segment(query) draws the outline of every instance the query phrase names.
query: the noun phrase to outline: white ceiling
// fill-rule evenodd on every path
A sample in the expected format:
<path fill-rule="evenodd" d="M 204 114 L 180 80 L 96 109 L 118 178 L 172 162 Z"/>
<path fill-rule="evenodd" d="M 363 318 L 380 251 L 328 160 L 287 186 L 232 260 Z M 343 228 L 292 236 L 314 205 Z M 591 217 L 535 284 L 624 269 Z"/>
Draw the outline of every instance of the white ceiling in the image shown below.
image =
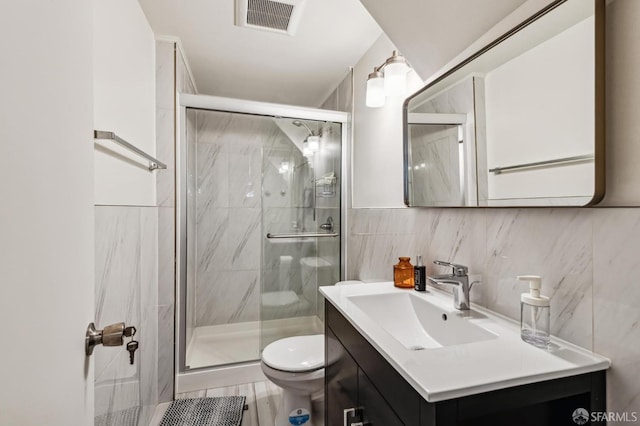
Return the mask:
<path fill-rule="evenodd" d="M 138 0 L 156 36 L 173 36 L 180 37 L 199 92 L 205 94 L 288 104 L 318 107 L 345 76 L 349 66 L 354 66 L 362 56 L 383 32 L 358 0 L 307 0 L 296 33 L 292 36 L 255 29 L 236 27 L 234 23 L 234 0 Z"/>
<path fill-rule="evenodd" d="M 543 3 L 547 0 L 394 0 L 360 0 L 380 25 L 387 35 L 406 57 L 422 79 L 426 80 L 500 21 L 527 1 L 535 3 Z"/>

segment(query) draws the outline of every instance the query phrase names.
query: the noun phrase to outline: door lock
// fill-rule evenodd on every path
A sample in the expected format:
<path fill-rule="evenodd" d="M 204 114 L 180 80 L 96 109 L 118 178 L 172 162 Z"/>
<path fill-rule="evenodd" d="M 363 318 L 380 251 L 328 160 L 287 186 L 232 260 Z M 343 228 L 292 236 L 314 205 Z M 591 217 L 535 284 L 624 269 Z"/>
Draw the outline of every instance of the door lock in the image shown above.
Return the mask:
<path fill-rule="evenodd" d="M 126 327 L 124 322 L 117 323 L 106 326 L 103 330 L 97 330 L 93 322 L 89 324 L 86 332 L 85 343 L 85 352 L 87 356 L 92 355 L 95 346 L 101 344 L 104 346 L 122 346 L 124 342 L 124 337 L 132 337 L 136 332 L 136 328 L 132 326 Z"/>

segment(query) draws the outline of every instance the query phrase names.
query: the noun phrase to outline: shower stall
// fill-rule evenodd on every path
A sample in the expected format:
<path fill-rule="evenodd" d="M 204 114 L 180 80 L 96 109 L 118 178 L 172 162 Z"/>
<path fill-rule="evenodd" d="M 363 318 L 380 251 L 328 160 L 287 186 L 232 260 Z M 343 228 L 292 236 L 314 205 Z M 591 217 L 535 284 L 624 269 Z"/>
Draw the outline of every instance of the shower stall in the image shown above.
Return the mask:
<path fill-rule="evenodd" d="M 323 302 L 317 287 L 338 282 L 344 274 L 342 230 L 345 218 L 343 211 L 344 164 L 348 113 L 199 95 L 181 95 L 180 142 L 178 156 L 178 266 L 179 294 L 177 332 L 179 344 L 177 348 L 178 389 L 181 375 L 250 367 L 256 368 L 263 348 L 272 341 L 285 337 L 323 332 Z"/>

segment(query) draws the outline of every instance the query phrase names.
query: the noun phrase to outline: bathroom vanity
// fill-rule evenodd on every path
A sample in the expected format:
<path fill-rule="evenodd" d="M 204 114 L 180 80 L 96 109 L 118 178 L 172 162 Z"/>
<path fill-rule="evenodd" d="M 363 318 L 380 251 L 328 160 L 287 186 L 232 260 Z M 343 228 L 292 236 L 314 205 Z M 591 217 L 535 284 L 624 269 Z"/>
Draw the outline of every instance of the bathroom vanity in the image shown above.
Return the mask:
<path fill-rule="evenodd" d="M 536 348 L 521 341 L 517 323 L 486 310 L 473 307 L 465 313 L 452 307 L 451 295 L 435 291 L 422 293 L 394 288 L 392 283 L 374 283 L 320 288 L 325 298 L 325 343 L 327 364 L 325 388 L 326 408 L 326 424 L 330 426 L 363 424 L 424 426 L 431 425 L 575 425 L 573 417 L 575 410 L 582 408 L 588 411 L 605 411 L 605 370 L 611 365 L 608 359 L 553 337 L 549 350 Z"/>

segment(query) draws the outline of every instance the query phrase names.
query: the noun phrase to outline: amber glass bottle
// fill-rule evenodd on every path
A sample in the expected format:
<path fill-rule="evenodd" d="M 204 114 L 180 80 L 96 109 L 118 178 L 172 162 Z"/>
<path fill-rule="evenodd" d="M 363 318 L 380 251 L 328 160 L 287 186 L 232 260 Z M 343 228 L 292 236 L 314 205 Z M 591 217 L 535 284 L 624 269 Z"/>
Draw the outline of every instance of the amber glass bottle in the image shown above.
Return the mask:
<path fill-rule="evenodd" d="M 410 257 L 399 257 L 399 263 L 396 265 L 394 265 L 394 286 L 401 288 L 414 288 L 414 268 L 410 261 Z"/>

